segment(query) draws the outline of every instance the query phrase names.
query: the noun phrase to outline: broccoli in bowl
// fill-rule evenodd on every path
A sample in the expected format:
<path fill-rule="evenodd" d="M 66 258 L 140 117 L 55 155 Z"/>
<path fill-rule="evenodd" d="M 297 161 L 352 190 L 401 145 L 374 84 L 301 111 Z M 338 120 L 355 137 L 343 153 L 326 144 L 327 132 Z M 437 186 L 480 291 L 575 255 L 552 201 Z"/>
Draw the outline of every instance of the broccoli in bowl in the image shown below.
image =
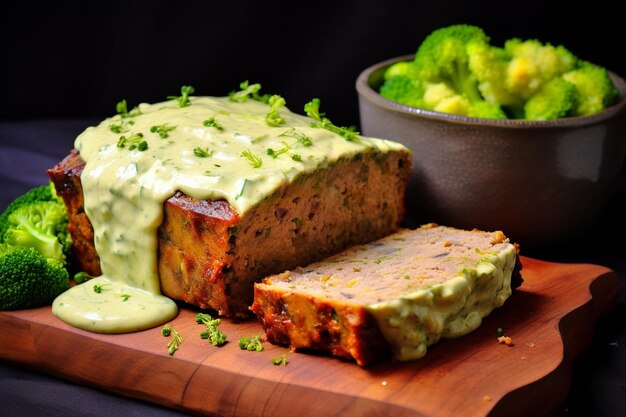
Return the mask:
<path fill-rule="evenodd" d="M 458 24 L 437 29 L 427 36 L 419 46 L 412 60 L 394 63 L 386 70 L 379 92 L 384 98 L 402 104 L 422 109 L 465 116 L 497 119 L 550 120 L 573 116 L 583 116 L 595 114 L 614 104 L 619 98 L 618 90 L 612 81 L 606 68 L 581 59 L 562 45 L 554 45 L 535 39 L 512 38 L 505 41 L 502 47 L 490 44 L 490 37 L 479 27 L 466 24 Z"/>

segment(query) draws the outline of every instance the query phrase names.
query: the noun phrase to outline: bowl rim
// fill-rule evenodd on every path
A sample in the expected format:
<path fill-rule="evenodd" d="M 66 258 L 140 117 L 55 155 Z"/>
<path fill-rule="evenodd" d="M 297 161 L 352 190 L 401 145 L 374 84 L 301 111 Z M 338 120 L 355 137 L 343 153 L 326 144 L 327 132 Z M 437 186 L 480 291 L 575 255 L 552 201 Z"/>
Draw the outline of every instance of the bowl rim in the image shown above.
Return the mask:
<path fill-rule="evenodd" d="M 537 121 L 514 119 L 495 119 L 472 117 L 452 114 L 417 108 L 395 102 L 382 97 L 370 84 L 370 79 L 373 73 L 396 62 L 412 60 L 416 54 L 406 54 L 381 61 L 366 68 L 358 76 L 356 82 L 356 90 L 360 97 L 367 100 L 376 106 L 384 108 L 391 111 L 438 121 L 477 126 L 489 126 L 507 128 L 556 128 L 585 126 L 605 121 L 614 117 L 623 112 L 626 107 L 626 81 L 619 75 L 607 69 L 610 76 L 619 92 L 619 100 L 610 107 L 598 113 L 592 115 L 567 117 L 553 120 Z"/>

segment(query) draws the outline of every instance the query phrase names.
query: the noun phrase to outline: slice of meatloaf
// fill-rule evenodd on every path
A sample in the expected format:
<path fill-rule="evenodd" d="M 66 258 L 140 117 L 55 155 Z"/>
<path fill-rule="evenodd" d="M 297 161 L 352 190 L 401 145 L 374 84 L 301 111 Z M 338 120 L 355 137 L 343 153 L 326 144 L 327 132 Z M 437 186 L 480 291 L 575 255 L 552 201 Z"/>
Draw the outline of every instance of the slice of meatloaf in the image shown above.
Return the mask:
<path fill-rule="evenodd" d="M 302 175 L 293 182 L 281 187 L 242 217 L 224 200 L 196 200 L 178 191 L 164 203 L 164 219 L 158 230 L 158 271 L 162 294 L 205 309 L 214 309 L 222 316 L 242 317 L 250 314 L 249 307 L 253 299 L 253 284 L 265 276 L 310 263 L 338 252 L 351 245 L 372 241 L 397 230 L 404 215 L 404 193 L 411 169 L 410 154 L 404 151 L 380 152 L 373 150 L 337 162 L 311 173 Z M 66 158 L 47 172 L 66 204 L 76 257 L 84 270 L 94 275 L 100 274 L 98 259 L 93 243 L 93 230 L 83 210 L 83 197 L 80 176 L 84 164 L 77 151 L 73 150 Z"/>
<path fill-rule="evenodd" d="M 350 359 L 363 366 L 386 358 L 402 361 L 416 359 L 425 355 L 427 347 L 443 337 L 456 337 L 474 330 L 493 309 L 501 306 L 521 282 L 518 248 L 509 242 L 502 232 L 469 231 L 429 224 L 414 230 L 405 229 L 374 242 L 353 247 L 341 253 L 310 265 L 265 278 L 262 283 L 255 284 L 254 304 L 250 308 L 259 318 L 269 341 L 296 349 L 311 349 L 327 351 L 336 356 Z"/>

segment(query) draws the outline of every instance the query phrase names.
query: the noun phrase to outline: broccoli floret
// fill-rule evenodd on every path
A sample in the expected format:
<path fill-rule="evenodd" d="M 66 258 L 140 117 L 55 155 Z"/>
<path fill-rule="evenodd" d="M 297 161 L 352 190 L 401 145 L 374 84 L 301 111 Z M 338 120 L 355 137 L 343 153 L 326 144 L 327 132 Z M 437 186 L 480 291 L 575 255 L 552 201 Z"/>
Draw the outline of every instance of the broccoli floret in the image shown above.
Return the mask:
<path fill-rule="evenodd" d="M 497 102 L 488 103 L 481 93 L 477 77 L 470 68 L 470 53 L 473 48 L 488 47 L 489 38 L 481 28 L 471 25 L 459 24 L 438 29 L 431 33 L 420 45 L 412 62 L 402 62 L 394 64 L 387 69 L 384 76 L 384 82 L 379 91 L 383 97 L 404 104 L 435 111 L 475 117 L 507 118 Z"/>
<path fill-rule="evenodd" d="M 401 61 L 395 63 L 391 65 L 385 70 L 384 75 L 384 80 L 389 79 L 395 77 L 403 76 L 411 78 L 416 78 L 418 74 L 417 73 L 415 64 L 411 61 Z"/>
<path fill-rule="evenodd" d="M 458 24 L 435 30 L 427 36 L 418 48 L 414 61 L 419 78 L 425 81 L 433 83 L 444 82 L 454 91 L 471 102 L 482 100 L 475 75 L 469 70 L 469 57 L 467 49 L 468 45 L 475 43 L 488 43 L 489 39 L 482 29 L 472 25 Z"/>
<path fill-rule="evenodd" d="M 67 266 L 73 258 L 71 237 L 67 228 L 68 222 L 67 211 L 63 202 L 57 195 L 52 182 L 47 185 L 43 185 L 32 188 L 12 201 L 0 215 L 0 243 L 5 242 L 13 246 L 33 247 L 46 257 L 56 258 Z"/>
<path fill-rule="evenodd" d="M 498 104 L 489 102 L 485 100 L 470 101 L 465 96 L 458 94 L 452 90 L 444 83 L 427 84 L 422 102 L 422 107 L 426 109 L 447 113 L 472 117 L 500 119 L 506 119 L 507 116 Z"/>
<path fill-rule="evenodd" d="M 507 85 L 507 69 L 511 59 L 510 54 L 502 48 L 484 43 L 475 42 L 468 45 L 469 64 L 469 68 L 477 77 L 479 90 L 486 101 L 509 107 L 519 107 L 523 106 L 523 100 L 511 92 Z"/>
<path fill-rule="evenodd" d="M 507 67 L 506 82 L 507 87 L 512 94 L 519 96 L 522 100 L 526 100 L 539 91 L 547 81 L 560 76 L 575 67 L 578 58 L 562 45 L 554 46 L 549 43 L 543 43 L 537 39 L 522 40 L 518 38 L 512 38 L 504 42 L 504 49 L 511 57 Z"/>
<path fill-rule="evenodd" d="M 544 120 L 556 117 L 566 117 L 570 109 L 562 110 L 564 104 L 572 99 L 567 88 L 560 83 L 556 83 L 559 87 L 553 86 L 548 89 L 550 93 L 543 93 L 528 106 L 527 101 L 542 91 L 545 84 L 558 77 L 575 66 L 577 59 L 572 53 L 562 46 L 554 46 L 548 43 L 545 44 L 535 39 L 525 40 L 514 38 L 506 41 L 503 48 L 490 45 L 476 43 L 468 46 L 470 57 L 469 67 L 479 80 L 479 89 L 486 100 L 498 104 L 505 109 L 510 118 L 527 118 L 528 113 L 533 116 L 528 120 Z M 548 96 L 561 106 L 549 115 L 541 108 Z M 558 90 L 569 94 L 565 97 L 555 97 Z M 527 107 L 534 109 L 528 112 Z"/>
<path fill-rule="evenodd" d="M 619 92 L 613 83 L 609 76 L 608 71 L 604 68 L 586 61 L 580 61 L 577 68 L 564 74 L 562 78 L 571 83 L 576 87 L 577 95 L 577 103 L 571 115 L 580 116 L 594 114 L 614 104 L 619 96 Z"/>
<path fill-rule="evenodd" d="M 552 120 L 568 116 L 576 106 L 577 100 L 577 96 L 576 87 L 571 83 L 560 77 L 557 77 L 545 83 L 541 90 L 529 98 L 524 107 L 525 120 Z"/>
<path fill-rule="evenodd" d="M 0 310 L 12 310 L 36 307 L 49 304 L 60 294 L 69 288 L 70 284 L 68 271 L 61 262 L 43 256 L 33 248 L 27 247 L 14 247 L 4 244 L 0 244 Z"/>
<path fill-rule="evenodd" d="M 445 83 L 441 82 L 437 83 L 425 83 L 425 86 L 423 100 L 425 105 L 432 109 L 440 103 L 446 100 L 456 96 L 460 96 L 451 88 Z"/>
<path fill-rule="evenodd" d="M 467 116 L 480 118 L 503 119 L 507 119 L 508 117 L 504 111 L 501 106 L 496 103 L 484 100 L 472 103 L 467 112 Z"/>
<path fill-rule="evenodd" d="M 5 234 L 9 226 L 8 221 L 8 217 L 16 208 L 36 202 L 43 201 L 59 201 L 51 181 L 48 185 L 43 185 L 32 188 L 16 198 L 8 205 L 0 215 L 0 242 L 2 242 Z"/>
<path fill-rule="evenodd" d="M 384 84 L 381 86 L 380 91 L 381 96 L 389 100 L 406 105 L 416 107 L 424 107 L 422 97 L 424 93 L 424 89 L 422 83 L 417 79 L 404 75 L 394 75 L 385 79 Z"/>
<path fill-rule="evenodd" d="M 10 213 L 7 219 L 8 227 L 4 235 L 4 242 L 13 246 L 31 247 L 35 249 L 46 258 L 52 258 L 65 264 L 67 260 L 64 249 L 68 239 L 67 226 L 68 221 L 65 206 L 57 201 L 39 201 L 18 206 Z"/>
<path fill-rule="evenodd" d="M 383 97 L 407 105 L 447 113 L 467 115 L 474 103 L 484 101 L 478 89 L 477 79 L 469 69 L 467 48 L 470 43 L 486 43 L 490 40 L 480 28 L 470 25 L 461 24 L 450 26 L 436 30 L 429 35 L 419 47 L 412 62 L 399 62 L 391 66 L 385 71 L 383 84 L 379 91 Z"/>
<path fill-rule="evenodd" d="M 425 109 L 453 114 L 466 115 L 470 105 L 469 99 L 457 93 L 444 82 L 440 82 L 438 83 L 426 83 L 422 102 Z"/>

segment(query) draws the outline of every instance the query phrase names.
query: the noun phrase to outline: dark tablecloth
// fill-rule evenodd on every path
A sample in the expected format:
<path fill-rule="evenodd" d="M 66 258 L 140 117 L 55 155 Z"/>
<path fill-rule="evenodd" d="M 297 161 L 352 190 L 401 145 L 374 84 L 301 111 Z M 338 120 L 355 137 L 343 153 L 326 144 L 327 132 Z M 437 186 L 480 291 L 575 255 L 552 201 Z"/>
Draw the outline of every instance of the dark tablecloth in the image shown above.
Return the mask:
<path fill-rule="evenodd" d="M 574 361 L 572 383 L 570 396 L 560 412 L 560 416 L 605 416 L 609 417 L 626 416 L 626 254 L 624 240 L 626 233 L 626 174 L 623 173 L 606 209 L 593 230 L 559 248 L 527 250 L 524 255 L 548 261 L 593 263 L 606 266 L 616 271 L 620 278 L 620 299 L 616 310 L 598 321 L 590 347 Z M 86 387 L 14 364 L 0 361 L 0 416 L 140 416 L 171 416 L 183 414 L 175 410 L 170 410 L 148 403 Z M 72 147 L 74 139 L 87 125 L 94 124 L 95 120 L 33 120 L 17 122 L 0 122 L 0 211 L 14 198 L 29 188 L 47 182 L 46 170 L 65 156 Z M 11 344 L 10 335 L 2 334 L 0 339 L 1 344 Z"/>

